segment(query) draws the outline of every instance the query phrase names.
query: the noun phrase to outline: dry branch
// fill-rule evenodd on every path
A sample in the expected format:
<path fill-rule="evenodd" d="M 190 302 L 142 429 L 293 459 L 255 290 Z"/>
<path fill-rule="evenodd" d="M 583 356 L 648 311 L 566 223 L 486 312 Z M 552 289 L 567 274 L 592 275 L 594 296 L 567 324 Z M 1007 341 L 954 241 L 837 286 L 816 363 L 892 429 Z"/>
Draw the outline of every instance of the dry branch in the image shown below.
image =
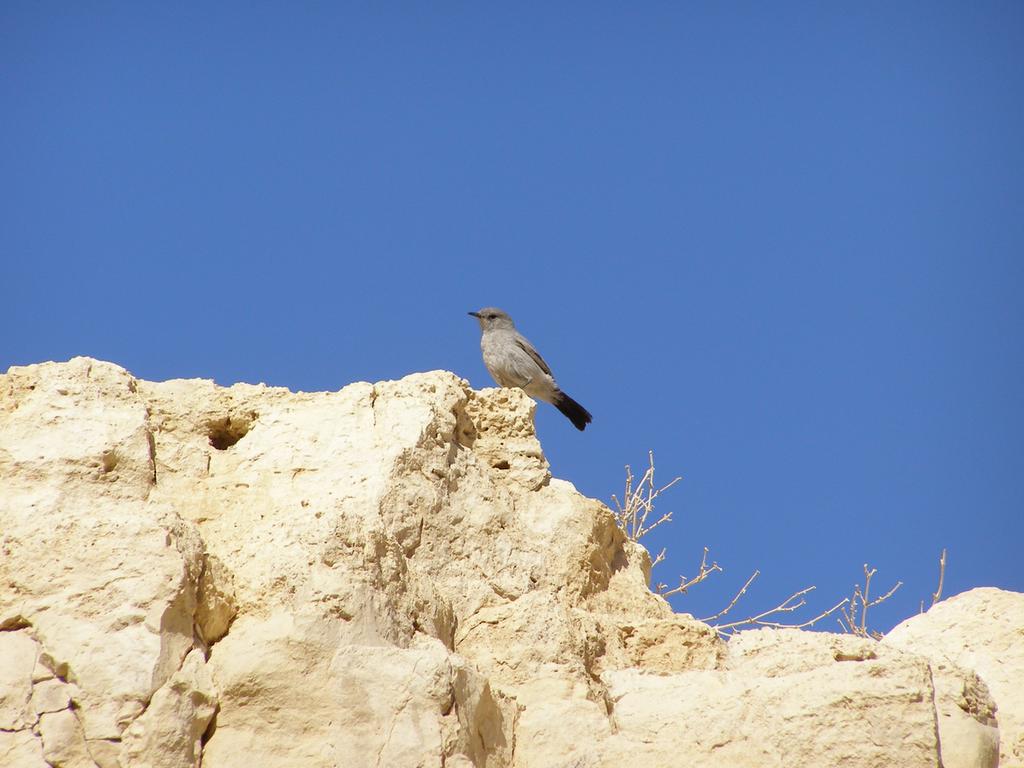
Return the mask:
<path fill-rule="evenodd" d="M 613 512 L 616 524 L 630 540 L 635 542 L 661 524 L 672 521 L 672 511 L 653 518 L 655 500 L 664 492 L 680 481 L 682 477 L 675 477 L 667 484 L 659 488 L 655 485 L 655 467 L 653 451 L 649 451 L 649 467 L 637 481 L 628 464 L 622 502 L 613 494 L 611 498 L 616 506 Z M 782 614 L 789 614 L 806 605 L 805 595 L 814 590 L 814 585 L 796 592 L 773 608 L 740 620 L 711 625 L 722 635 L 729 635 L 742 627 L 807 628 L 851 603 L 851 598 L 847 598 L 810 619 L 799 623 L 788 623 L 774 620 Z M 717 561 L 708 564 L 709 548 L 705 547 L 696 576 L 689 578 L 680 574 L 678 585 L 670 590 L 665 583 L 657 583 L 656 590 L 663 597 L 686 593 L 689 588 L 701 583 L 715 573 L 724 571 Z M 701 620 L 710 623 L 728 615 L 761 573 L 756 569 L 722 611 Z M 867 607 L 877 604 L 892 594 L 899 584 L 877 601 L 868 603 L 866 597 L 872 571 L 867 577 L 864 599 Z M 652 568 L 664 561 L 666 549 L 662 549 L 652 561 Z M 858 631 L 863 627 L 849 621 Z M 860 593 L 858 586 L 854 599 L 859 599 Z"/>
<path fill-rule="evenodd" d="M 735 605 L 738 601 L 746 592 L 749 587 L 760 574 L 759 570 L 755 570 L 745 583 L 728 604 L 725 608 L 712 616 L 699 620 L 708 623 L 727 614 Z"/>
<path fill-rule="evenodd" d="M 654 503 L 658 496 L 681 480 L 678 476 L 661 488 L 656 488 L 654 482 L 655 467 L 652 451 L 649 451 L 649 468 L 634 486 L 634 477 L 630 466 L 626 465 L 626 480 L 622 503 L 613 493 L 612 498 L 616 506 L 615 517 L 618 526 L 630 540 L 636 541 L 663 523 L 672 521 L 672 512 L 668 512 L 648 525 L 648 519 L 653 511 Z"/>
<path fill-rule="evenodd" d="M 849 607 L 841 611 L 842 619 L 838 622 L 845 632 L 861 637 L 879 639 L 881 634 L 867 629 L 867 617 L 868 609 L 885 601 L 902 586 L 902 581 L 898 581 L 890 590 L 880 597 L 873 600 L 870 599 L 870 582 L 877 570 L 870 568 L 866 562 L 863 566 L 865 577 L 865 583 L 863 592 L 859 584 L 855 585 L 853 595 L 848 599 Z"/>
<path fill-rule="evenodd" d="M 933 593 L 931 605 L 935 605 L 941 598 L 943 587 L 944 575 L 946 564 L 946 559 L 947 553 L 945 547 L 941 554 L 939 564 L 939 578 L 937 590 Z"/>
<path fill-rule="evenodd" d="M 775 607 L 744 619 L 723 624 L 715 624 L 711 625 L 722 635 L 729 635 L 744 627 L 759 627 L 801 629 L 811 626 L 840 609 L 848 602 L 848 597 L 810 619 L 799 623 L 793 623 L 769 620 L 770 617 L 785 613 L 790 613 L 806 605 L 805 595 L 814 590 L 816 586 L 809 586 L 792 594 L 785 600 Z M 740 591 L 724 610 L 704 621 L 709 621 L 720 617 L 729 611 L 736 603 L 759 573 L 755 572 Z"/>
<path fill-rule="evenodd" d="M 680 582 L 678 586 L 670 590 L 666 591 L 667 585 L 660 583 L 657 586 L 658 593 L 664 597 L 668 597 L 677 594 L 683 594 L 691 587 L 702 582 L 712 574 L 716 572 L 721 572 L 722 569 L 715 560 L 708 566 L 707 559 L 709 552 L 709 547 L 704 547 L 703 555 L 699 568 L 698 574 L 689 580 L 684 575 L 680 575 Z M 664 550 L 663 550 L 655 560 L 654 564 L 660 562 L 664 555 Z"/>

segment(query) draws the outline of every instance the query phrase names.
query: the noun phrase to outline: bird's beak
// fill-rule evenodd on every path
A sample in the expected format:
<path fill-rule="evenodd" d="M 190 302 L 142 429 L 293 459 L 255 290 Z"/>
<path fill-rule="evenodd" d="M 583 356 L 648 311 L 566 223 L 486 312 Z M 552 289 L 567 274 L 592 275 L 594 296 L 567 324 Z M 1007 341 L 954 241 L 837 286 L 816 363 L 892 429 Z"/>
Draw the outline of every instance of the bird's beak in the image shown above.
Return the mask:
<path fill-rule="evenodd" d="M 467 313 L 469 315 L 479 319 L 479 313 L 477 312 L 471 311 Z"/>

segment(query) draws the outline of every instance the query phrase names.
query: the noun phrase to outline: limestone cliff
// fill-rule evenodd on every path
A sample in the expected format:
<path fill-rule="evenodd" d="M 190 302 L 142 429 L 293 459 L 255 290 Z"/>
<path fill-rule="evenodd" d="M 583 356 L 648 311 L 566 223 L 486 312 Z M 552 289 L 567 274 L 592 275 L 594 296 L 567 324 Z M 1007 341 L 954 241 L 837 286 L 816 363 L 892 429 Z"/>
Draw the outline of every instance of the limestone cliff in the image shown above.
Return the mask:
<path fill-rule="evenodd" d="M 1021 594 L 998 593 L 1010 616 L 997 629 L 1015 639 L 1016 657 L 983 662 L 991 638 L 980 628 L 969 655 L 936 651 L 935 638 L 958 621 L 934 608 L 923 631 L 884 643 L 821 633 L 761 630 L 723 642 L 711 628 L 673 610 L 647 588 L 650 560 L 644 549 L 624 539 L 607 508 L 551 476 L 533 430 L 533 402 L 516 390 L 472 390 L 452 373 L 432 372 L 376 384 L 356 383 L 334 393 L 305 393 L 241 384 L 224 388 L 203 380 L 143 382 L 111 363 L 80 359 L 11 369 L 0 382 L 0 766 L 47 766 L 293 766 L 538 768 L 608 766 L 995 766 L 998 748 L 997 711 L 986 681 L 1009 712 L 1010 744 L 1020 743 L 1020 652 L 1024 610 Z M 1004 765 L 1019 764 L 1016 747 L 1004 753 Z"/>

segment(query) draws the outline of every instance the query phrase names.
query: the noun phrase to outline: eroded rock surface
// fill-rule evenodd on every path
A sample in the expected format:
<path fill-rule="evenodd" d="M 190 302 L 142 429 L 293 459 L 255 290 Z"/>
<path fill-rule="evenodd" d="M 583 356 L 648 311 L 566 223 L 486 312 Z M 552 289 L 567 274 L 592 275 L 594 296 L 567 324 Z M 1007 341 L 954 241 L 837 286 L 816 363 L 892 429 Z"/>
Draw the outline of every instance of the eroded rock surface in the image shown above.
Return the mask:
<path fill-rule="evenodd" d="M 551 767 L 686 765 L 941 765 L 992 765 L 995 722 L 988 690 L 964 659 L 938 665 L 930 655 L 841 636 L 795 632 L 744 632 L 728 643 L 648 590 L 650 557 L 620 533 L 608 509 L 551 476 L 533 429 L 533 403 L 518 390 L 474 390 L 449 372 L 418 373 L 395 382 L 353 384 L 336 393 L 305 393 L 241 384 L 225 388 L 204 380 L 143 382 L 111 363 L 80 359 L 10 369 L 0 385 L 0 766 L 366 766 Z"/>
<path fill-rule="evenodd" d="M 923 614 L 908 619 L 893 629 L 881 642 L 885 645 L 906 650 L 927 657 L 935 670 L 958 669 L 971 670 L 983 681 L 997 706 L 1000 743 L 1000 767 L 1024 768 L 1024 595 L 993 588 L 977 588 L 942 601 Z M 958 743 L 965 712 L 972 713 L 987 706 L 971 687 L 947 689 L 945 702 L 939 706 L 940 730 L 949 730 L 949 748 L 942 751 L 946 767 L 953 768 L 960 761 Z"/>

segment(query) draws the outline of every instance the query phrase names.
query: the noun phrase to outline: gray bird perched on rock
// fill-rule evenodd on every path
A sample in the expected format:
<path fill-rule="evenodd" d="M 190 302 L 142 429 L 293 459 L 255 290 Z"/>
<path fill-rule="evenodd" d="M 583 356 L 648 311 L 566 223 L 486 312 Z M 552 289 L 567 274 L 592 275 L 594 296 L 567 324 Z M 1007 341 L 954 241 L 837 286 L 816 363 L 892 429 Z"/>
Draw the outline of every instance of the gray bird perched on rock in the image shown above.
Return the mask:
<path fill-rule="evenodd" d="M 485 366 L 499 386 L 521 388 L 532 397 L 552 404 L 568 418 L 576 428 L 582 431 L 592 420 L 591 414 L 559 388 L 548 365 L 528 340 L 517 331 L 510 316 L 500 309 L 489 307 L 468 314 L 478 319 L 482 332 L 481 345 Z"/>

